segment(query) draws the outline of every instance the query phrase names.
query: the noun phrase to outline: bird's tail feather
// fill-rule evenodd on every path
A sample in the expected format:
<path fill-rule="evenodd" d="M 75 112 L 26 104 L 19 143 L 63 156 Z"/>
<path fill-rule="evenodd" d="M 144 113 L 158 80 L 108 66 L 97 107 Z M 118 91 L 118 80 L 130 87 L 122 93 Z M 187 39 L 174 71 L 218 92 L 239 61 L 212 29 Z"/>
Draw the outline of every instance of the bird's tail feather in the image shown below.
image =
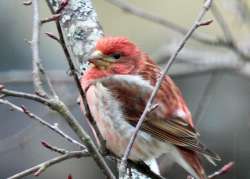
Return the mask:
<path fill-rule="evenodd" d="M 198 179 L 208 179 L 208 178 L 202 165 L 199 157 L 197 153 L 193 151 L 188 150 L 181 148 L 177 148 L 177 150 L 174 155 L 175 155 L 174 157 L 177 163 L 183 167 L 186 171 L 194 177 Z"/>

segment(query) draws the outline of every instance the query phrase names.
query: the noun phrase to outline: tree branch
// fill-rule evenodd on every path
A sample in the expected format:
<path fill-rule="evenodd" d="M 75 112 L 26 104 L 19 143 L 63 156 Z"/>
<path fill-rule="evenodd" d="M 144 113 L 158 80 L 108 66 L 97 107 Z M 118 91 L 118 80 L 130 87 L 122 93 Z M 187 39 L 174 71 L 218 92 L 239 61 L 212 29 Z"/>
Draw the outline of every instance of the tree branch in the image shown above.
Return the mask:
<path fill-rule="evenodd" d="M 31 119 L 35 119 L 33 120 L 37 121 L 44 126 L 50 129 L 64 138 L 68 141 L 75 145 L 76 145 L 82 149 L 82 150 L 86 150 L 86 148 L 85 146 L 74 139 L 72 138 L 61 130 L 56 124 L 53 125 L 47 122 L 38 116 L 29 111 L 25 106 L 22 106 L 20 107 L 14 104 L 7 100 L 1 99 L 0 98 L 0 103 L 10 106 L 11 108 L 15 110 L 23 113 L 29 117 Z"/>
<path fill-rule="evenodd" d="M 33 80 L 35 91 L 41 96 L 48 97 L 48 95 L 44 88 L 41 76 L 43 75 L 53 96 L 56 98 L 58 98 L 58 97 L 52 84 L 49 78 L 46 73 L 45 74 L 44 68 L 41 62 L 39 51 L 39 46 L 40 26 L 40 22 L 39 15 L 38 4 L 37 0 L 33 0 L 32 2 L 33 16 L 33 22 L 32 37 L 31 46 L 32 50 L 33 66 Z"/>
<path fill-rule="evenodd" d="M 44 88 L 43 87 L 40 71 L 41 64 L 39 54 L 39 35 L 40 23 L 38 9 L 38 4 L 37 0 L 33 0 L 32 2 L 33 16 L 33 28 L 32 33 L 33 31 L 31 45 L 32 50 L 33 66 L 33 80 L 35 91 L 41 96 L 47 96 L 47 94 Z"/>
<path fill-rule="evenodd" d="M 212 0 L 206 0 L 204 4 L 202 9 L 194 22 L 194 23 L 188 32 L 178 46 L 178 47 L 169 60 L 166 64 L 161 75 L 157 81 L 152 93 L 140 118 L 137 124 L 134 132 L 125 151 L 124 155 L 122 159 L 121 166 L 119 170 L 119 176 L 124 177 L 126 173 L 127 160 L 135 140 L 137 135 L 144 120 L 146 116 L 150 110 L 153 104 L 152 104 L 155 97 L 161 85 L 161 84 L 171 65 L 174 61 L 181 50 L 184 46 L 195 30 L 201 26 L 201 24 L 205 25 L 209 25 L 201 21 L 204 16 L 209 9 L 212 3 Z"/>
<path fill-rule="evenodd" d="M 181 34 L 185 35 L 188 31 L 189 30 L 173 22 L 161 17 L 143 10 L 143 9 L 136 7 L 131 4 L 127 3 L 126 1 L 118 0 L 105 0 L 112 4 L 116 6 L 124 11 L 153 22 L 163 26 Z M 228 46 L 224 43 L 227 43 L 221 38 L 217 38 L 207 37 L 209 36 L 204 34 L 198 33 L 194 33 L 191 38 L 197 41 L 208 45 L 221 46 Z"/>
<path fill-rule="evenodd" d="M 232 34 L 230 29 L 223 16 L 220 12 L 215 3 L 214 3 L 211 8 L 211 11 L 213 15 L 220 27 L 224 35 L 226 41 L 228 45 L 228 49 L 229 48 L 237 54 L 244 60 L 249 60 L 250 57 L 245 54 L 238 46 Z"/>
<path fill-rule="evenodd" d="M 66 47 L 67 45 L 67 51 L 69 52 L 70 56 L 78 68 L 85 63 L 94 47 L 96 42 L 99 38 L 103 36 L 103 32 L 101 27 L 98 21 L 97 15 L 92 5 L 91 0 L 81 0 L 83 1 L 75 0 L 70 0 L 61 12 L 61 17 L 59 21 L 61 31 L 61 35 L 63 35 L 65 42 Z M 46 0 L 47 3 L 50 9 L 53 14 L 59 9 L 60 5 L 58 0 Z"/>
<path fill-rule="evenodd" d="M 226 51 L 218 52 L 207 49 L 202 49 L 186 48 L 181 51 L 181 52 L 177 58 L 177 62 L 174 67 L 170 69 L 171 74 L 185 75 L 190 74 L 213 71 L 221 71 L 233 73 L 236 73 L 244 77 L 249 78 L 250 76 L 250 62 L 245 61 L 241 59 L 234 53 L 230 51 Z M 158 53 L 158 63 L 162 64 L 165 60 L 169 58 L 172 53 L 174 53 L 175 49 L 178 46 L 174 43 L 163 46 Z"/>
<path fill-rule="evenodd" d="M 202 95 L 201 98 L 198 103 L 197 108 L 195 111 L 194 117 L 196 125 L 197 127 L 199 123 L 200 123 L 202 119 L 202 115 L 204 111 L 208 105 L 210 99 L 213 93 L 213 91 L 217 84 L 220 79 L 220 73 L 218 72 L 212 72 L 207 84 L 206 85 L 205 90 L 204 90 Z"/>
<path fill-rule="evenodd" d="M 54 4 L 47 0 L 47 3 L 52 13 L 57 13 L 58 9 L 60 9 L 61 16 L 60 20 L 56 22 L 57 29 L 59 34 L 60 41 L 68 63 L 70 70 L 80 94 L 85 111 L 85 115 L 87 119 L 91 122 L 94 129 L 97 134 L 99 140 L 102 147 L 101 148 L 105 148 L 105 142 L 100 133 L 92 117 L 89 109 L 84 91 L 82 90 L 80 81 L 73 60 L 73 58 L 76 64 L 83 64 L 86 60 L 93 47 L 94 47 L 95 41 L 103 35 L 102 31 L 99 29 L 101 28 L 97 20 L 96 14 L 92 6 L 91 1 L 87 0 L 83 3 L 77 0 L 73 1 L 67 2 L 67 6 L 63 6 L 65 7 L 61 9 L 56 0 Z M 95 160 L 104 170 L 106 174 L 109 178 L 115 178 L 99 151 L 97 149 L 92 141 L 90 141 L 85 145 L 95 154 L 93 156 Z M 65 45 L 70 44 L 69 47 Z M 85 35 L 83 40 L 83 34 Z M 66 43 L 65 38 L 67 41 Z"/>
<path fill-rule="evenodd" d="M 16 179 L 33 174 L 36 176 L 38 175 L 45 170 L 51 166 L 66 160 L 74 158 L 88 157 L 89 155 L 89 153 L 85 151 L 72 151 L 65 154 L 51 159 L 35 166 L 29 169 L 23 171 L 17 174 L 7 178 L 8 179 Z"/>
<path fill-rule="evenodd" d="M 224 19 L 216 7 L 212 7 L 213 9 L 213 14 L 222 29 L 225 36 L 226 36 L 226 40 L 225 40 L 221 37 L 215 38 L 199 33 L 194 33 L 191 38 L 197 41 L 206 45 L 221 47 L 231 50 L 237 54 L 242 58 L 249 61 L 250 57 L 250 55 L 247 54 L 243 52 L 243 50 L 238 47 L 233 38 L 226 23 L 225 23 Z M 121 0 L 105 0 L 116 6 L 124 11 L 153 22 L 162 25 L 162 26 L 184 35 L 189 31 L 187 29 L 166 19 L 156 15 L 152 14 Z"/>
<path fill-rule="evenodd" d="M 54 146 L 50 144 L 45 141 L 41 141 L 41 144 L 46 148 L 50 150 L 59 154 L 63 154 L 61 155 L 65 154 L 70 152 L 69 151 L 58 147 Z"/>
<path fill-rule="evenodd" d="M 234 162 L 230 161 L 232 162 L 230 162 L 225 165 L 220 169 L 217 171 L 216 171 L 208 176 L 209 179 L 213 179 L 217 177 L 218 176 L 224 175 L 225 174 L 231 171 L 234 166 Z"/>

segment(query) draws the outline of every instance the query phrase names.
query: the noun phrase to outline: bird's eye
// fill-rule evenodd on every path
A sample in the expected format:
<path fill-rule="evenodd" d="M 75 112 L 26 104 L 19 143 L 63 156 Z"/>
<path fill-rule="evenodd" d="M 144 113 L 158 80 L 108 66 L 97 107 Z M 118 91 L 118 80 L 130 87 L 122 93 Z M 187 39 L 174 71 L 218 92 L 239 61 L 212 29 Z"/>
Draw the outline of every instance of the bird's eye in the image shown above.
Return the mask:
<path fill-rule="evenodd" d="M 121 54 L 119 53 L 113 53 L 111 56 L 115 59 L 119 59 L 121 56 Z"/>

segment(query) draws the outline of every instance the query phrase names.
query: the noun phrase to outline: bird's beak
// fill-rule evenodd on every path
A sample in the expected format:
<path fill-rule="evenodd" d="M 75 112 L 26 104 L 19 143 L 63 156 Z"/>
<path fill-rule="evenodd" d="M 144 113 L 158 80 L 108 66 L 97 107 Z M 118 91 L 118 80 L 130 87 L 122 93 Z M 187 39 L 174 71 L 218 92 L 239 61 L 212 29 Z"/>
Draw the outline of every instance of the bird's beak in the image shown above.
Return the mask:
<path fill-rule="evenodd" d="M 88 61 L 92 64 L 93 64 L 97 67 L 104 69 L 106 69 L 110 64 L 110 63 L 107 59 L 106 55 L 104 55 L 101 51 L 97 50 L 93 52 L 90 56 Z"/>

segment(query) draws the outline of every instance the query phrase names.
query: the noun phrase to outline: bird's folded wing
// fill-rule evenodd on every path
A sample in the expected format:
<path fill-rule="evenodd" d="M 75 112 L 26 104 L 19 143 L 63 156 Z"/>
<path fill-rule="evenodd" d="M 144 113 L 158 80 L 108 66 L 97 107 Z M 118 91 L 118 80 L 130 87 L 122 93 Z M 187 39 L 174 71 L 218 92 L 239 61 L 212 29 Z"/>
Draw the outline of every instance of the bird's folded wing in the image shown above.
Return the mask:
<path fill-rule="evenodd" d="M 163 114 L 164 108 L 168 108 L 169 106 L 164 105 L 161 100 L 156 98 L 155 103 L 159 102 L 159 106 L 148 114 L 141 128 L 145 132 L 153 136 L 159 140 L 167 142 L 183 148 L 202 153 L 215 159 L 218 159 L 218 156 L 209 150 L 203 145 L 202 145 L 198 139 L 199 135 L 191 125 L 185 120 L 179 117 L 173 116 L 164 116 Z M 132 126 L 136 125 L 146 105 L 148 99 L 152 91 L 152 87 L 146 85 L 138 80 L 132 79 L 132 76 L 127 78 L 123 77 L 119 77 L 112 77 L 104 78 L 99 81 L 102 85 L 106 87 L 119 102 L 123 111 L 125 118 Z"/>

